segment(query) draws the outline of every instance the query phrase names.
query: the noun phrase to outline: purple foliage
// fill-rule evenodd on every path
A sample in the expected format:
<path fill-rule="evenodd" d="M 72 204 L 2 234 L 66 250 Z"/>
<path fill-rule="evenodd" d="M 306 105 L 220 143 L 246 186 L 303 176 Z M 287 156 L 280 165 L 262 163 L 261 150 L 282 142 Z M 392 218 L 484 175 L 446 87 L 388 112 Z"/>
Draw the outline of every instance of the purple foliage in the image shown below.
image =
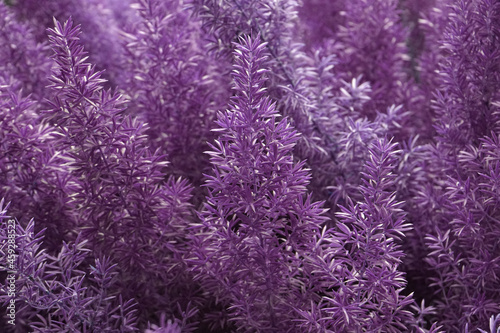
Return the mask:
<path fill-rule="evenodd" d="M 155 296 L 156 288 L 163 288 L 163 283 L 150 282 L 151 276 L 172 286 L 172 293 L 177 294 L 189 280 L 182 269 L 183 235 L 182 230 L 190 219 L 189 202 L 191 189 L 185 180 L 168 177 L 161 171 L 167 164 L 162 155 L 150 151 L 147 144 L 144 125 L 137 120 L 123 115 L 121 95 L 103 90 L 100 75 L 86 60 L 84 50 L 78 43 L 79 27 L 73 27 L 71 20 L 62 25 L 56 21 L 56 27 L 50 30 L 49 36 L 54 52 L 53 58 L 56 64 L 51 78 L 53 94 L 50 99 L 50 110 L 45 112 L 57 130 L 53 143 L 65 151 L 68 156 L 68 166 L 77 179 L 77 190 L 72 195 L 71 203 L 77 210 L 77 230 L 82 233 L 91 245 L 95 254 L 110 256 L 114 262 L 120 263 L 121 287 L 129 291 L 140 292 L 140 298 L 159 310 L 168 302 L 176 303 L 183 295 L 173 295 L 169 298 L 160 299 Z M 167 270 L 159 276 L 159 270 Z"/>
<path fill-rule="evenodd" d="M 412 313 L 405 307 L 413 302 L 411 295 L 404 295 L 403 291 L 406 284 L 403 274 L 398 268 L 403 256 L 399 243 L 411 226 L 404 221 L 404 213 L 401 207 L 403 203 L 396 200 L 396 194 L 389 191 L 396 178 L 392 171 L 396 165 L 400 151 L 395 150 L 396 145 L 382 138 L 369 147 L 369 158 L 365 165 L 362 179 L 363 183 L 359 188 L 363 199 L 355 204 L 348 197 L 348 206 L 340 206 L 341 211 L 337 213 L 339 221 L 333 230 L 326 230 L 319 236 L 313 249 L 314 256 L 310 257 L 307 263 L 309 274 L 308 282 L 321 299 L 309 312 L 303 312 L 301 321 L 308 332 L 344 332 L 355 331 L 378 332 L 397 332 L 408 331 L 413 320 Z"/>
<path fill-rule="evenodd" d="M 34 217 L 37 221 L 43 220 L 43 226 L 47 228 L 48 246 L 58 248 L 64 236 L 74 228 L 71 209 L 67 209 L 68 195 L 67 189 L 73 188 L 74 179 L 64 167 L 65 161 L 62 153 L 48 143 L 55 132 L 54 128 L 46 123 L 41 123 L 40 111 L 42 107 L 40 103 L 44 96 L 51 63 L 47 55 L 49 47 L 45 44 L 37 44 L 31 31 L 25 24 L 15 21 L 14 16 L 4 5 L 0 4 L 2 26 L 2 48 L 0 52 L 1 63 L 0 68 L 0 176 L 1 180 L 0 195 L 11 199 L 10 212 L 25 224 Z"/>
<path fill-rule="evenodd" d="M 2 3 L 0 3 L 0 42 L 3 47 L 0 52 L 0 67 L 1 77 L 0 86 L 3 90 L 8 87 L 11 91 L 16 92 L 22 89 L 25 94 L 32 94 L 32 98 L 39 100 L 43 97 L 43 91 L 45 87 L 51 64 L 47 57 L 49 50 L 46 41 L 42 43 L 37 43 L 35 39 L 34 31 L 26 24 L 17 21 L 14 14 Z"/>
<path fill-rule="evenodd" d="M 298 139 L 298 133 L 291 128 L 286 118 L 280 119 L 274 105 L 266 95 L 265 82 L 266 70 L 262 67 L 267 57 L 264 51 L 266 45 L 259 43 L 259 37 L 242 39 L 236 48 L 233 75 L 235 93 L 230 110 L 218 114 L 216 133 L 221 133 L 209 152 L 214 169 L 207 182 L 209 193 L 204 209 L 199 213 L 202 223 L 195 237 L 196 249 L 193 260 L 200 281 L 207 291 L 212 293 L 227 306 L 232 318 L 239 330 L 247 332 L 282 332 L 294 330 L 293 322 L 296 308 L 303 306 L 304 301 L 300 289 L 303 278 L 300 273 L 301 257 L 307 256 L 314 236 L 325 217 L 320 216 L 324 212 L 319 203 L 312 202 L 305 192 L 310 178 L 302 163 L 294 164 L 291 152 Z"/>
<path fill-rule="evenodd" d="M 22 22 L 26 22 L 34 31 L 35 36 L 38 41 L 47 41 L 45 28 L 53 27 L 53 18 L 63 22 L 70 17 L 78 24 L 83 24 L 86 28 L 81 37 L 82 43 L 89 52 L 91 60 L 101 70 L 106 70 L 105 78 L 115 84 L 122 84 L 122 55 L 119 34 L 120 30 L 135 20 L 134 14 L 130 7 L 131 0 L 111 0 L 107 1 L 91 0 L 82 1 L 78 0 L 12 0 L 12 11 Z"/>
<path fill-rule="evenodd" d="M 496 0 L 88 0 L 4 0 L 0 2 L 0 199 L 0 332 L 143 332 L 147 333 L 266 332 L 500 332 L 500 3 Z M 16 314 L 14 322 L 9 315 L 13 306 Z"/>
<path fill-rule="evenodd" d="M 495 103 L 498 99 L 498 94 L 500 82 L 499 70 L 500 60 L 499 44 L 500 28 L 498 21 L 500 17 L 500 5 L 494 1 L 459 1 L 454 5 L 450 7 L 450 23 L 444 34 L 443 42 L 444 56 L 440 64 L 441 84 L 435 103 L 436 113 L 439 117 L 436 128 L 441 141 L 455 151 L 471 141 L 477 144 L 479 139 L 490 134 L 491 130 L 498 130 L 498 107 Z"/>
<path fill-rule="evenodd" d="M 140 17 L 132 28 L 124 35 L 126 40 L 124 47 L 127 56 L 126 71 L 123 75 L 126 79 L 123 89 L 130 100 L 128 104 L 128 112 L 135 114 L 149 124 L 148 134 L 151 147 L 164 153 L 172 164 L 168 167 L 172 173 L 182 176 L 199 185 L 202 181 L 203 164 L 208 168 L 208 159 L 203 152 L 207 149 L 206 142 L 214 139 L 210 132 L 217 110 L 225 105 L 219 103 L 228 99 L 225 79 L 218 74 L 223 70 L 213 57 L 207 57 L 205 47 L 201 40 L 199 22 L 191 20 L 189 12 L 183 9 L 182 1 L 163 2 L 156 0 L 143 0 L 136 3 L 134 7 Z"/>
<path fill-rule="evenodd" d="M 9 264 L 13 261 L 16 268 L 15 291 L 16 298 L 9 296 L 8 287 L 12 280 L 7 279 L 5 284 L 0 284 L 2 295 L 0 299 L 5 305 L 14 300 L 17 307 L 17 319 L 20 324 L 19 331 L 30 328 L 36 332 L 87 331 L 98 330 L 104 332 L 135 332 L 135 327 L 134 302 L 130 300 L 126 302 L 110 293 L 111 286 L 116 282 L 116 274 L 114 268 L 106 258 L 95 260 L 95 264 L 91 267 L 91 276 L 86 277 L 82 268 L 85 257 L 91 250 L 86 247 L 87 241 L 78 238 L 72 243 L 63 243 L 60 252 L 54 256 L 50 255 L 41 247 L 45 229 L 35 234 L 33 219 L 24 228 L 16 221 L 12 224 L 7 224 L 8 217 L 2 201 L 0 205 L 0 217 L 3 223 L 0 236 L 2 246 L 0 251 L 5 254 L 10 253 L 10 244 L 15 244 L 17 248 L 13 260 L 10 255 L 3 258 L 0 264 L 3 270 L 10 271 Z M 16 238 L 10 238 L 9 229 L 14 224 Z"/>

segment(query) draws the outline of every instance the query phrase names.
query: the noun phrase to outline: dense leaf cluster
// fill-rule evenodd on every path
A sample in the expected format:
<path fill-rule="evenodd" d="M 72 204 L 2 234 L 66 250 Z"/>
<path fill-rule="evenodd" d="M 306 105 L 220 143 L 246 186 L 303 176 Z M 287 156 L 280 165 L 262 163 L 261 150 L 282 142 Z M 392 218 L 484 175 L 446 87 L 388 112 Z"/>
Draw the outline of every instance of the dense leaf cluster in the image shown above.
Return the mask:
<path fill-rule="evenodd" d="M 0 2 L 0 199 L 0 278 L 0 332 L 142 332 L 146 333 L 235 332 L 291 333 L 394 332 L 500 332 L 500 2 L 493 0 L 78 0 L 13 0 Z M 15 305 L 14 321 L 7 307 Z"/>

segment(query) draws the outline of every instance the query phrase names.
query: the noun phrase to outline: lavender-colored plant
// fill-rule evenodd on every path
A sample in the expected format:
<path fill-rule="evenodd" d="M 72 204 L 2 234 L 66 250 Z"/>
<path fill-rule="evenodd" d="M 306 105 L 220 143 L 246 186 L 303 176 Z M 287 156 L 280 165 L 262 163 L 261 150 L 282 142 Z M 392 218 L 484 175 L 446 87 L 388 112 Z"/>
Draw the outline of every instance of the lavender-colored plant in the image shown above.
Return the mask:
<path fill-rule="evenodd" d="M 48 228 L 46 246 L 55 250 L 74 226 L 73 213 L 68 204 L 69 199 L 68 195 L 74 183 L 68 169 L 63 154 L 49 143 L 55 131 L 53 127 L 41 121 L 40 112 L 42 108 L 41 102 L 46 91 L 44 86 L 48 81 L 47 75 L 51 64 L 47 56 L 48 45 L 36 43 L 32 32 L 25 24 L 19 23 L 5 5 L 0 4 L 0 19 L 2 23 L 0 57 L 0 195 L 11 200 L 10 212 L 25 224 L 32 218 L 36 218 L 40 226 Z"/>
<path fill-rule="evenodd" d="M 231 107 L 228 111 L 219 113 L 217 122 L 219 137 L 209 152 L 214 169 L 207 182 L 209 193 L 204 209 L 200 213 L 202 223 L 195 236 L 196 249 L 192 259 L 202 285 L 227 307 L 238 329 L 247 332 L 286 332 L 294 329 L 295 308 L 303 306 L 304 300 L 300 290 L 301 278 L 301 257 L 306 256 L 314 236 L 325 217 L 320 216 L 324 211 L 318 202 L 312 202 L 305 192 L 309 177 L 302 163 L 294 164 L 291 152 L 298 139 L 296 131 L 291 128 L 286 118 L 280 120 L 274 104 L 265 95 L 265 44 L 259 42 L 259 38 L 245 37 L 236 46 L 233 76 L 235 93 Z"/>
<path fill-rule="evenodd" d="M 34 332 L 44 333 L 55 332 L 84 332 L 88 331 L 113 332 L 136 332 L 135 322 L 136 320 L 133 300 L 123 301 L 120 294 L 119 298 L 110 291 L 116 282 L 117 273 L 113 271 L 116 265 L 112 265 L 107 258 L 97 259 L 91 269 L 90 276 L 86 277 L 83 263 L 87 253 L 92 251 L 86 247 L 87 241 L 77 237 L 74 243 L 63 243 L 61 250 L 56 256 L 49 255 L 41 248 L 44 230 L 35 234 L 33 220 L 24 228 L 13 218 L 16 238 L 10 238 L 12 224 L 7 224 L 8 217 L 1 201 L 0 207 L 2 223 L 0 234 L 1 253 L 10 253 L 7 249 L 16 249 L 14 254 L 2 256 L 0 263 L 0 271 L 14 271 L 15 280 L 7 279 L 5 284 L 0 284 L 1 302 L 7 306 L 13 299 L 17 307 L 15 314 L 18 323 L 23 323 L 16 328 L 20 331 L 29 329 Z M 8 295 L 13 292 L 14 298 Z M 15 288 L 10 287 L 14 284 Z"/>
<path fill-rule="evenodd" d="M 376 141 L 369 149 L 370 154 L 363 173 L 363 184 L 360 188 L 363 198 L 360 202 L 355 203 L 348 198 L 348 206 L 341 206 L 341 211 L 337 214 L 339 221 L 333 230 L 324 230 L 312 248 L 314 254 L 307 263 L 309 276 L 308 282 L 320 299 L 311 310 L 303 312 L 301 321 L 303 328 L 309 332 L 347 332 L 351 331 L 382 332 L 402 332 L 411 330 L 412 315 L 408 307 L 413 302 L 412 295 L 405 295 L 403 291 L 406 283 L 403 274 L 398 268 L 403 256 L 399 243 L 410 228 L 409 224 L 404 221 L 404 213 L 401 207 L 402 203 L 397 201 L 394 194 L 389 191 L 396 178 L 392 171 L 396 166 L 398 151 L 395 144 L 385 139 Z"/>
<path fill-rule="evenodd" d="M 139 117 L 149 124 L 148 134 L 151 147 L 165 154 L 170 162 L 169 169 L 172 173 L 186 178 L 197 184 L 201 184 L 202 174 L 208 167 L 208 159 L 203 152 L 207 149 L 206 142 L 213 139 L 210 129 L 214 121 L 216 110 L 222 108 L 228 100 L 226 87 L 228 83 L 218 74 L 224 70 L 211 57 L 207 57 L 200 37 L 200 23 L 192 18 L 188 12 L 182 8 L 184 1 L 174 1 L 142 0 L 133 5 L 140 17 L 134 27 L 124 34 L 126 38 L 125 51 L 127 62 L 125 66 L 127 79 L 123 89 L 130 100 L 127 111 Z"/>
<path fill-rule="evenodd" d="M 46 41 L 46 33 L 45 28 L 50 28 L 53 24 L 53 17 L 62 22 L 71 17 L 73 21 L 86 27 L 81 35 L 81 42 L 90 53 L 91 62 L 97 65 L 99 70 L 106 70 L 104 77 L 112 84 L 122 84 L 121 72 L 122 54 L 120 44 L 119 31 L 135 19 L 132 11 L 129 7 L 131 0 L 113 0 L 105 1 L 87 0 L 83 1 L 71 0 L 54 1 L 50 0 L 12 0 L 11 11 L 22 21 L 27 23 L 34 31 L 34 35 L 38 41 Z"/>
<path fill-rule="evenodd" d="M 8 86 L 11 91 L 16 92 L 22 89 L 25 95 L 31 94 L 31 98 L 40 101 L 43 97 L 45 87 L 48 83 L 47 79 L 50 69 L 51 64 L 47 56 L 50 52 L 46 42 L 38 43 L 35 38 L 35 33 L 28 24 L 22 23 L 17 21 L 13 12 L 4 4 L 0 2 L 0 61 L 2 80 L 0 86 L 5 90 Z"/>
<path fill-rule="evenodd" d="M 471 329 L 476 329 L 490 317 L 498 312 L 498 296 L 492 285 L 496 284 L 498 271 L 498 216 L 496 200 L 496 152 L 498 143 L 497 124 L 496 87 L 498 87 L 498 18 L 500 13 L 498 4 L 491 1 L 460 1 L 450 5 L 447 9 L 450 13 L 449 24 L 442 35 L 443 53 L 437 56 L 441 63 L 434 106 L 436 115 L 437 144 L 426 148 L 422 157 L 428 161 L 420 164 L 421 170 L 425 170 L 428 174 L 420 174 L 416 192 L 411 200 L 421 216 L 414 219 L 420 245 L 416 247 L 425 251 L 422 259 L 427 264 L 420 277 L 420 282 L 425 281 L 428 292 L 423 295 L 437 311 L 437 318 L 449 332 L 462 332 L 467 325 Z M 425 247 L 421 248 L 423 235 Z"/>
<path fill-rule="evenodd" d="M 10 305 L 6 266 L 12 259 L 8 242 L 17 241 L 16 322 L 12 326 L 5 313 L 0 314 L 0 331 L 14 332 L 270 332 L 498 332 L 500 255 L 499 176 L 500 6 L 497 0 L 330 0 L 40 0 L 3 0 L 0 4 L 0 194 L 9 204 L 9 219 L 2 207 L 0 230 L 0 301 Z"/>
<path fill-rule="evenodd" d="M 190 215 L 189 207 L 190 187 L 185 180 L 170 178 L 166 179 L 161 170 L 167 163 L 162 156 L 149 150 L 146 141 L 145 126 L 132 117 L 122 115 L 122 103 L 120 95 L 103 90 L 100 72 L 95 72 L 93 66 L 85 62 L 86 58 L 82 46 L 78 44 L 79 27 L 74 27 L 70 20 L 63 24 L 56 21 L 49 37 L 54 53 L 55 66 L 51 80 L 52 95 L 50 101 L 50 110 L 46 113 L 58 131 L 53 143 L 66 151 L 73 174 L 77 179 L 78 191 L 72 194 L 72 204 L 77 214 L 78 230 L 88 242 L 96 256 L 108 256 L 119 265 L 120 281 L 123 288 L 137 297 L 143 309 L 174 309 L 178 301 L 185 305 L 182 295 L 177 294 L 189 287 L 189 277 L 184 275 L 181 258 L 185 244 L 183 232 Z M 156 298 L 157 288 L 163 288 L 164 284 L 172 284 L 170 297 Z M 153 275 L 158 279 L 151 281 Z"/>

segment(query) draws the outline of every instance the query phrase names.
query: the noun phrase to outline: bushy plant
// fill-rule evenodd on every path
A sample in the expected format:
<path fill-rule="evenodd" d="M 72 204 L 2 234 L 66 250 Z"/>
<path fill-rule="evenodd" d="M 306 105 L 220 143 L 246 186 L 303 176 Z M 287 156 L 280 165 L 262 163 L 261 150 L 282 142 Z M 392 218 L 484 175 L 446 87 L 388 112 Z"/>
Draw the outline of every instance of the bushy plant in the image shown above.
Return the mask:
<path fill-rule="evenodd" d="M 500 332 L 500 3 L 495 0 L 217 0 L 60 0 L 5 0 L 0 3 L 0 199 L 0 277 L 0 332 L 218 332 Z"/>

